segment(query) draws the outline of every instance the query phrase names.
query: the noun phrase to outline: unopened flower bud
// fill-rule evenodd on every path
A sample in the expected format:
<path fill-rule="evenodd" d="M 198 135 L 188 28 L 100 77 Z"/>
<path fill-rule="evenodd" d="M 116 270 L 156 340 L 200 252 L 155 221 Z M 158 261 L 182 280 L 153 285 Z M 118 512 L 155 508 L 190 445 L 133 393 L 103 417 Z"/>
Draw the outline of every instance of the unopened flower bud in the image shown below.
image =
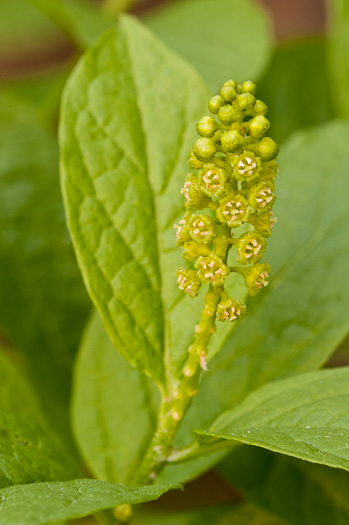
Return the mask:
<path fill-rule="evenodd" d="M 190 154 L 188 162 L 188 167 L 191 169 L 198 169 L 202 168 L 204 164 L 202 161 L 198 160 L 194 154 L 193 148 L 192 147 Z"/>
<path fill-rule="evenodd" d="M 242 117 L 242 112 L 239 106 L 235 104 L 231 105 L 225 105 L 221 107 L 218 113 L 218 117 L 221 123 L 227 126 L 231 125 L 234 122 L 238 120 Z"/>
<path fill-rule="evenodd" d="M 198 277 L 196 271 L 191 269 L 179 268 L 176 273 L 177 277 L 177 283 L 180 289 L 184 291 L 191 297 L 196 297 L 201 287 L 202 283 Z"/>
<path fill-rule="evenodd" d="M 250 214 L 250 210 L 247 202 L 244 196 L 237 194 L 231 193 L 227 195 L 227 196 L 220 200 L 220 206 L 216 211 L 217 217 L 222 223 L 227 223 L 229 227 L 234 228 L 239 227 L 242 223 L 247 221 Z"/>
<path fill-rule="evenodd" d="M 249 127 L 251 135 L 256 139 L 260 139 L 266 135 L 270 128 L 270 124 L 269 120 L 264 117 L 264 115 L 256 115 L 249 123 Z"/>
<path fill-rule="evenodd" d="M 240 155 L 235 157 L 232 164 L 233 169 L 233 173 L 236 180 L 241 181 L 245 181 L 250 182 L 257 178 L 262 168 L 261 160 L 251 151 L 246 151 Z"/>
<path fill-rule="evenodd" d="M 225 152 L 235 152 L 240 151 L 244 144 L 244 137 L 238 131 L 234 130 L 230 131 L 223 132 L 223 133 L 221 137 L 221 143 L 222 147 Z"/>
<path fill-rule="evenodd" d="M 254 106 L 254 110 L 257 115 L 261 115 L 265 116 L 267 114 L 268 110 L 268 108 L 266 104 L 262 101 L 257 99 Z"/>
<path fill-rule="evenodd" d="M 229 102 L 234 100 L 236 97 L 236 89 L 232 86 L 228 84 L 224 84 L 220 91 L 220 95 L 225 102 Z"/>
<path fill-rule="evenodd" d="M 254 82 L 250 81 L 244 81 L 241 87 L 242 93 L 250 93 L 253 95 L 255 95 L 257 88 L 256 84 Z"/>
<path fill-rule="evenodd" d="M 256 232 L 249 232 L 240 237 L 237 243 L 237 256 L 236 260 L 241 264 L 253 264 L 259 261 L 262 257 L 266 247 L 266 242 L 263 236 Z"/>
<path fill-rule="evenodd" d="M 211 160 L 214 155 L 216 152 L 216 146 L 212 139 L 208 138 L 201 138 L 196 141 L 196 142 L 193 148 L 194 153 L 197 159 L 204 162 L 207 161 Z"/>
<path fill-rule="evenodd" d="M 258 156 L 260 157 L 262 161 L 270 161 L 274 159 L 277 155 L 279 151 L 279 148 L 276 143 L 272 139 L 268 137 L 264 137 L 261 141 L 256 144 L 256 148 Z"/>
<path fill-rule="evenodd" d="M 208 107 L 211 113 L 216 114 L 217 114 L 220 108 L 224 105 L 224 101 L 220 95 L 216 95 L 211 98 L 208 104 Z"/>
<path fill-rule="evenodd" d="M 240 316 L 246 312 L 246 306 L 238 301 L 233 299 L 224 294 L 223 293 L 221 299 L 217 307 L 216 319 L 220 321 L 227 321 L 225 320 L 233 321 L 237 320 Z"/>
<path fill-rule="evenodd" d="M 252 109 L 254 107 L 256 100 L 254 96 L 250 93 L 241 93 L 243 94 L 239 95 L 237 100 L 239 105 L 241 109 L 246 110 Z"/>
<path fill-rule="evenodd" d="M 226 277 L 228 276 L 230 270 L 216 254 L 212 254 L 206 257 L 199 257 L 196 262 L 194 267 L 198 269 L 198 276 L 201 281 L 206 284 L 211 284 L 214 286 L 222 286 Z"/>
<path fill-rule="evenodd" d="M 191 239 L 198 243 L 202 242 L 206 244 L 210 244 L 214 237 L 215 230 L 216 224 L 215 220 L 211 217 L 204 214 L 198 215 L 193 215 L 189 218 L 188 223 L 188 229 Z"/>
<path fill-rule="evenodd" d="M 251 207 L 254 208 L 257 213 L 264 213 L 268 208 L 270 209 L 273 204 L 275 200 L 274 188 L 274 184 L 271 182 L 260 182 L 251 188 L 248 198 L 248 202 Z"/>
<path fill-rule="evenodd" d="M 213 117 L 207 116 L 204 117 L 196 124 L 197 133 L 203 137 L 212 138 L 214 135 L 216 131 L 217 127 L 217 125 Z"/>

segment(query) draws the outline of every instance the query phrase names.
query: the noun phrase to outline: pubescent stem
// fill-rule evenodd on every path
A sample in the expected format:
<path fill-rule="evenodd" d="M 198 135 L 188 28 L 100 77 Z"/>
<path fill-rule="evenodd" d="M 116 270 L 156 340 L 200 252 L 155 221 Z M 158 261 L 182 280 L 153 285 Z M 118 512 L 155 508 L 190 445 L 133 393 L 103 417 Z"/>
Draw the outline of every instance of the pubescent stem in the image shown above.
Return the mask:
<path fill-rule="evenodd" d="M 188 349 L 189 355 L 183 368 L 181 376 L 167 396 L 163 396 L 159 410 L 158 425 L 140 466 L 130 484 L 149 484 L 153 482 L 165 465 L 172 450 L 173 441 L 184 416 L 197 392 L 202 370 L 206 370 L 206 360 L 209 342 L 215 330 L 216 313 L 223 287 L 210 284 L 209 289 L 205 296 L 205 302 L 200 321 L 195 328 L 195 336 L 193 344 Z M 231 243 L 230 244 L 231 232 L 227 225 L 219 226 L 213 251 L 226 262 Z"/>

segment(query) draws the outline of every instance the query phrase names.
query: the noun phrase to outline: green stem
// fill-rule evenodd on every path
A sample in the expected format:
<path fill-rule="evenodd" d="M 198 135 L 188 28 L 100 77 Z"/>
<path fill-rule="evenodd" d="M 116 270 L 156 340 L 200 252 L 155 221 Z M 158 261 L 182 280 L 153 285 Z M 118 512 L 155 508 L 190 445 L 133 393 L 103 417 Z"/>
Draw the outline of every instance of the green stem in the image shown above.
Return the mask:
<path fill-rule="evenodd" d="M 205 297 L 205 303 L 199 324 L 195 328 L 195 337 L 193 343 L 188 350 L 189 354 L 179 379 L 168 395 L 163 395 L 159 410 L 158 425 L 141 464 L 134 477 L 130 484 L 148 484 L 153 482 L 165 465 L 172 450 L 172 443 L 185 414 L 198 390 L 198 386 L 202 371 L 206 369 L 206 359 L 209 342 L 215 329 L 216 312 L 223 288 L 210 285 Z M 230 229 L 226 226 L 220 226 L 215 241 L 215 253 L 226 262 L 227 257 L 230 246 Z"/>

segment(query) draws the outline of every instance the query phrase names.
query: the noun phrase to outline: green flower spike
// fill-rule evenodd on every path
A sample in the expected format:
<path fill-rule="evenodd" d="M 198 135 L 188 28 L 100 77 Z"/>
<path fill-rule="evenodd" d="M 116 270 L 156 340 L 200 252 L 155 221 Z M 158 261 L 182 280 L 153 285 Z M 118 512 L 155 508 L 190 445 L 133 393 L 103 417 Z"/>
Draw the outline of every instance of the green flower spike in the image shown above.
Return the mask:
<path fill-rule="evenodd" d="M 216 223 L 214 219 L 209 216 L 204 214 L 198 215 L 192 215 L 188 221 L 188 228 L 191 239 L 198 243 L 202 242 L 206 244 L 211 244 L 214 238 Z"/>
<path fill-rule="evenodd" d="M 227 179 L 227 175 L 225 170 L 217 167 L 213 164 L 205 164 L 204 169 L 199 172 L 199 176 L 198 178 L 202 193 L 209 197 L 215 196 L 218 197 L 225 193 L 225 183 Z"/>
<path fill-rule="evenodd" d="M 251 207 L 254 208 L 257 213 L 265 213 L 266 210 L 271 208 L 275 200 L 275 195 L 273 194 L 274 186 L 273 182 L 261 182 L 251 188 L 248 198 L 248 202 Z"/>
<path fill-rule="evenodd" d="M 220 200 L 220 207 L 216 210 L 217 218 L 223 223 L 227 223 L 230 228 L 235 228 L 241 225 L 242 223 L 247 221 L 250 215 L 250 210 L 247 201 L 244 196 L 237 194 L 231 193 Z"/>
<path fill-rule="evenodd" d="M 179 268 L 176 273 L 177 277 L 177 281 L 179 288 L 189 295 L 191 297 L 196 297 L 201 287 L 202 283 L 197 276 L 197 272 L 194 270 L 182 268 Z"/>
<path fill-rule="evenodd" d="M 203 193 L 197 174 L 189 173 L 186 178 L 184 186 L 181 190 L 185 198 L 185 207 L 189 209 L 198 210 L 203 209 L 209 206 L 212 201 Z"/>
<path fill-rule="evenodd" d="M 270 266 L 265 263 L 260 263 L 253 266 L 247 268 L 235 267 L 231 268 L 232 271 L 239 273 L 243 276 L 247 289 L 248 293 L 251 295 L 255 295 L 260 292 L 261 289 L 269 284 L 268 278 L 269 280 Z"/>
<path fill-rule="evenodd" d="M 251 151 L 246 151 L 238 156 L 234 157 L 232 164 L 234 177 L 237 181 L 246 182 L 250 182 L 258 178 L 260 172 L 262 168 L 261 160 Z"/>
<path fill-rule="evenodd" d="M 236 260 L 241 264 L 253 264 L 259 261 L 262 257 L 266 247 L 266 242 L 263 236 L 256 232 L 248 232 L 239 239 L 237 243 L 237 252 L 238 254 Z"/>
<path fill-rule="evenodd" d="M 206 284 L 210 284 L 210 283 L 214 286 L 222 286 L 226 277 L 227 277 L 229 273 L 229 269 L 223 262 L 220 257 L 215 254 L 212 254 L 206 257 L 199 257 L 195 263 L 195 267 L 198 271 L 197 275 L 202 282 Z"/>
<path fill-rule="evenodd" d="M 233 299 L 229 297 L 224 293 L 222 293 L 220 302 L 217 307 L 216 319 L 223 322 L 227 320 L 232 321 L 237 320 L 240 316 L 246 312 L 246 306 L 238 301 Z"/>

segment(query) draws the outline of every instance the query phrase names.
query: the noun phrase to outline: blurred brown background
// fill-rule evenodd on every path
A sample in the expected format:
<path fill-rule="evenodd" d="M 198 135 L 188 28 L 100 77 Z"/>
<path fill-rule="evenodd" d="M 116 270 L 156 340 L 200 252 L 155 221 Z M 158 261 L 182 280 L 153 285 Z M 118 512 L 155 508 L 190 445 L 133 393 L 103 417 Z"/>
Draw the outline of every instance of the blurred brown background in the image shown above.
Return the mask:
<path fill-rule="evenodd" d="M 17 35 L 13 35 L 13 40 L 1 42 L 0 51 L 0 70 L 1 80 L 8 78 L 19 76 L 51 68 L 68 60 L 72 54 L 72 48 L 68 40 L 55 29 L 45 35 L 39 35 L 37 40 L 32 38 L 28 41 L 24 38 L 18 40 Z M 257 1 L 267 9 L 271 16 L 275 36 L 277 40 L 282 41 L 306 35 L 324 34 L 326 27 L 326 11 L 325 0 L 259 0 Z M 131 11 L 139 16 L 170 0 L 138 0 Z"/>

